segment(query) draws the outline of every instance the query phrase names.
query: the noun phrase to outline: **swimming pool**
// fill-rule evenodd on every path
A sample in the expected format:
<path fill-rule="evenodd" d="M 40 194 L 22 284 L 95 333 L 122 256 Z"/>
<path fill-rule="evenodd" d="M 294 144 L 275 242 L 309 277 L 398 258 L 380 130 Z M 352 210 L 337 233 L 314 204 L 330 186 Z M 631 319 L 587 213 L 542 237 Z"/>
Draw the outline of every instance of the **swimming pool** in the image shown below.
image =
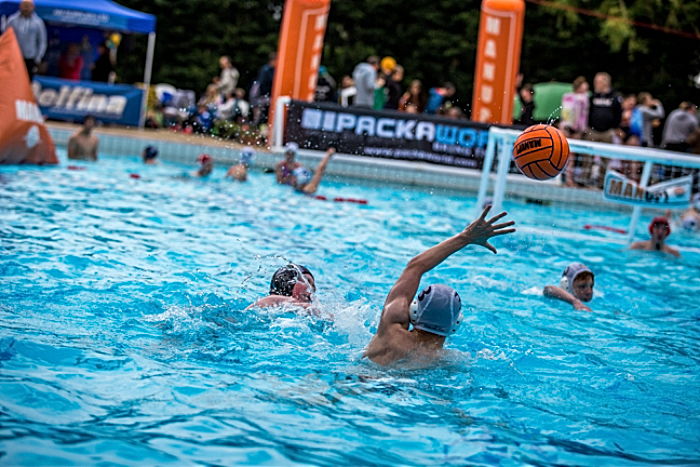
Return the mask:
<path fill-rule="evenodd" d="M 495 242 L 499 255 L 469 246 L 424 277 L 424 282 L 452 283 L 463 298 L 466 322 L 448 344 L 452 354 L 434 369 L 382 369 L 360 358 L 372 335 L 388 290 L 410 257 L 464 228 L 474 216 L 474 197 L 387 186 L 349 185 L 341 180 L 324 180 L 320 194 L 368 199 L 368 206 L 310 200 L 274 183 L 271 175 L 252 173 L 249 184 L 226 183 L 220 166 L 207 181 L 174 178 L 190 168 L 171 164 L 145 168 L 136 158 L 107 157 L 83 171 L 19 166 L 0 168 L 0 407 L 1 458 L 4 465 L 230 465 L 251 463 L 273 465 L 595 465 L 700 464 L 700 254 L 685 251 L 682 260 L 623 250 L 612 233 L 594 233 L 601 241 L 591 241 L 583 227 L 586 222 L 626 228 L 629 217 L 613 212 L 592 212 L 562 205 L 540 206 L 511 201 L 505 204 L 520 231 Z M 272 272 L 288 260 L 304 264 L 315 273 L 320 305 L 338 318 L 332 323 L 286 313 L 241 311 L 267 290 Z M 541 297 L 543 284 L 556 284 L 565 265 L 574 260 L 585 261 L 596 273 L 595 313 L 576 312 L 568 305 Z M 675 231 L 668 242 L 692 247 L 697 238 Z"/>

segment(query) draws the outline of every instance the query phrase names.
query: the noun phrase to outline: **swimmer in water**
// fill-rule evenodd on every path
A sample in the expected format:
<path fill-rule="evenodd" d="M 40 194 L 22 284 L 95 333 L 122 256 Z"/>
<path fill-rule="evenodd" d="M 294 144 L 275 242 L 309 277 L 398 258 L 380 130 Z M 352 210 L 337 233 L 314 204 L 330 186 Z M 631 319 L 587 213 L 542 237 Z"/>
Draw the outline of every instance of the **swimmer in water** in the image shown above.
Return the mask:
<path fill-rule="evenodd" d="M 581 263 L 571 263 L 564 271 L 558 287 L 549 285 L 544 288 L 544 295 L 550 297 L 565 301 L 570 304 L 577 310 L 593 311 L 581 302 L 588 302 L 593 298 L 594 275 L 590 269 Z"/>
<path fill-rule="evenodd" d="M 256 301 L 245 309 L 257 308 L 280 307 L 287 305 L 296 306 L 308 309 L 311 307 L 312 295 L 316 291 L 315 284 L 315 280 L 309 269 L 303 266 L 294 264 L 289 264 L 278 269 L 273 275 L 270 285 L 269 295 Z"/>
<path fill-rule="evenodd" d="M 275 171 L 277 182 L 281 184 L 286 184 L 292 186 L 299 192 L 310 195 L 316 192 L 320 184 L 328 164 L 332 156 L 335 152 L 335 148 L 329 148 L 321 161 L 317 167 L 315 173 L 311 172 L 300 163 L 295 160 L 296 154 L 298 150 L 296 143 L 288 143 L 285 147 L 285 160 L 278 162 L 275 166 Z"/>
<path fill-rule="evenodd" d="M 157 159 L 158 153 L 158 149 L 153 146 L 147 146 L 142 153 L 142 157 L 145 165 L 157 165 L 158 163 Z"/>
<path fill-rule="evenodd" d="M 651 222 L 648 229 L 651 236 L 651 240 L 634 242 L 630 247 L 630 249 L 637 250 L 656 251 L 660 251 L 677 257 L 681 256 L 679 252 L 665 243 L 666 238 L 670 235 L 671 229 L 668 221 L 665 217 L 657 216 Z"/>
<path fill-rule="evenodd" d="M 680 226 L 686 230 L 692 232 L 700 231 L 700 193 L 696 193 L 693 197 L 691 202 L 691 206 L 680 215 Z M 670 218 L 671 214 L 670 210 L 666 210 L 666 217 Z"/>
<path fill-rule="evenodd" d="M 201 166 L 198 170 L 192 173 L 192 176 L 199 177 L 205 177 L 211 174 L 214 166 L 213 158 L 208 154 L 200 154 L 197 159 L 197 163 Z"/>
<path fill-rule="evenodd" d="M 248 169 L 252 163 L 254 155 L 253 149 L 249 147 L 242 148 L 240 155 L 240 160 L 239 164 L 230 167 L 226 174 L 225 178 L 231 177 L 237 181 L 243 182 L 247 181 Z"/>
<path fill-rule="evenodd" d="M 67 149 L 67 155 L 68 159 L 75 160 L 98 161 L 97 155 L 99 140 L 96 136 L 92 134 L 96 121 L 93 116 L 89 115 L 84 117 L 83 128 L 72 135 L 69 139 Z"/>
<path fill-rule="evenodd" d="M 441 353 L 446 337 L 454 333 L 462 320 L 460 297 L 454 289 L 445 285 L 432 285 L 424 289 L 414 301 L 423 274 L 433 269 L 453 254 L 471 244 L 485 247 L 495 254 L 496 250 L 489 242 L 490 238 L 515 232 L 513 221 L 496 224 L 506 213 L 500 213 L 487 221 L 486 217 L 492 206 L 487 206 L 480 217 L 458 234 L 411 259 L 387 296 L 376 333 L 366 349 L 363 356 L 382 366 L 389 365 L 408 357 L 436 358 Z M 413 329 L 409 331 L 409 324 L 413 324 Z"/>

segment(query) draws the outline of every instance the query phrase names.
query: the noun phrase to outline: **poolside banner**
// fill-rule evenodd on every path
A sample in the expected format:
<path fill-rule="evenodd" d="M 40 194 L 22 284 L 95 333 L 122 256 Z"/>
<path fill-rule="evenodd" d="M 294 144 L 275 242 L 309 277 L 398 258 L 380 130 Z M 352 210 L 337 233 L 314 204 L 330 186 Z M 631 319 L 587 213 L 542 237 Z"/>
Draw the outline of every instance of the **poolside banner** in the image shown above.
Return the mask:
<path fill-rule="evenodd" d="M 435 164 L 474 169 L 481 169 L 488 139 L 489 125 L 467 120 L 454 120 L 433 116 L 392 111 L 374 111 L 370 109 L 351 107 L 347 108 L 331 104 L 312 103 L 293 101 L 289 105 L 285 133 L 285 142 L 297 142 L 298 147 L 323 151 L 332 146 L 341 153 L 397 160 L 430 162 Z"/>
<path fill-rule="evenodd" d="M 86 115 L 91 115 L 103 122 L 131 126 L 138 126 L 143 91 L 131 85 L 111 85 L 86 81 L 73 81 L 42 76 L 34 76 L 33 91 L 42 113 L 49 118 L 59 120 L 77 121 L 81 122 Z"/>
<path fill-rule="evenodd" d="M 58 164 L 54 143 L 44 124 L 43 118 L 35 101 L 29 82 L 29 77 L 23 57 L 12 28 L 8 28 L 6 32 L 0 36 L 0 164 Z"/>
<path fill-rule="evenodd" d="M 682 177 L 660 183 L 644 188 L 640 187 L 636 182 L 615 171 L 610 170 L 606 173 L 603 195 L 604 199 L 617 203 L 638 206 L 666 208 L 683 208 L 689 205 L 691 198 L 692 175 Z"/>

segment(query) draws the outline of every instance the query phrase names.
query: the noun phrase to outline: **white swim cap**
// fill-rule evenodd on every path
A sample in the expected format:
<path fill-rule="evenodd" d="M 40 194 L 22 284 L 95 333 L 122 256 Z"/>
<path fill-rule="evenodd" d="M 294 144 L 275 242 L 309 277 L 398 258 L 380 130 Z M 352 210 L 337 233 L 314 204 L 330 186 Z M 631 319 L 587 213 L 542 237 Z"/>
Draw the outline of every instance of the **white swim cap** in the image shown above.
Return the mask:
<path fill-rule="evenodd" d="M 461 312 L 461 299 L 454 289 L 446 285 L 439 284 L 429 286 L 421 292 L 410 308 L 411 322 L 414 328 L 442 336 L 447 336 L 456 332 L 463 319 L 463 315 Z"/>
<path fill-rule="evenodd" d="M 560 287 L 564 289 L 573 294 L 573 284 L 577 276 L 585 272 L 587 272 L 593 275 L 592 271 L 587 267 L 581 263 L 571 263 L 564 271 L 562 277 L 560 281 Z"/>
<path fill-rule="evenodd" d="M 684 229 L 692 231 L 698 230 L 699 225 L 698 222 L 697 218 L 693 215 L 688 215 L 684 217 L 683 217 L 681 221 L 681 224 Z"/>
<path fill-rule="evenodd" d="M 292 152 L 295 154 L 297 153 L 299 148 L 298 144 L 297 144 L 293 142 L 287 142 L 285 146 L 285 153 L 288 152 Z"/>
<path fill-rule="evenodd" d="M 249 147 L 246 147 L 241 150 L 240 157 L 240 163 L 246 166 L 250 166 L 252 162 L 255 153 L 254 153 L 253 149 Z"/>
<path fill-rule="evenodd" d="M 293 170 L 293 174 L 296 178 L 296 183 L 298 187 L 308 184 L 312 178 L 312 174 L 309 170 L 304 167 L 299 167 Z"/>

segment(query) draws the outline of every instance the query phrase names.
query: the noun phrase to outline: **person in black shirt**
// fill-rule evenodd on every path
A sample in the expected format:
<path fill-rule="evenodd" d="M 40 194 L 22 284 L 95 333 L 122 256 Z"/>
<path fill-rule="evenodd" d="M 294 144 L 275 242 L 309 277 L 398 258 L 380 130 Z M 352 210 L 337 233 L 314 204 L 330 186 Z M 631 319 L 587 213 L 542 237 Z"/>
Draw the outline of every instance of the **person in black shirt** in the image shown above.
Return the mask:
<path fill-rule="evenodd" d="M 114 71 L 114 67 L 112 61 L 109 50 L 104 42 L 98 45 L 98 50 L 99 56 L 93 65 L 91 81 L 100 82 L 108 82 L 110 74 Z"/>

